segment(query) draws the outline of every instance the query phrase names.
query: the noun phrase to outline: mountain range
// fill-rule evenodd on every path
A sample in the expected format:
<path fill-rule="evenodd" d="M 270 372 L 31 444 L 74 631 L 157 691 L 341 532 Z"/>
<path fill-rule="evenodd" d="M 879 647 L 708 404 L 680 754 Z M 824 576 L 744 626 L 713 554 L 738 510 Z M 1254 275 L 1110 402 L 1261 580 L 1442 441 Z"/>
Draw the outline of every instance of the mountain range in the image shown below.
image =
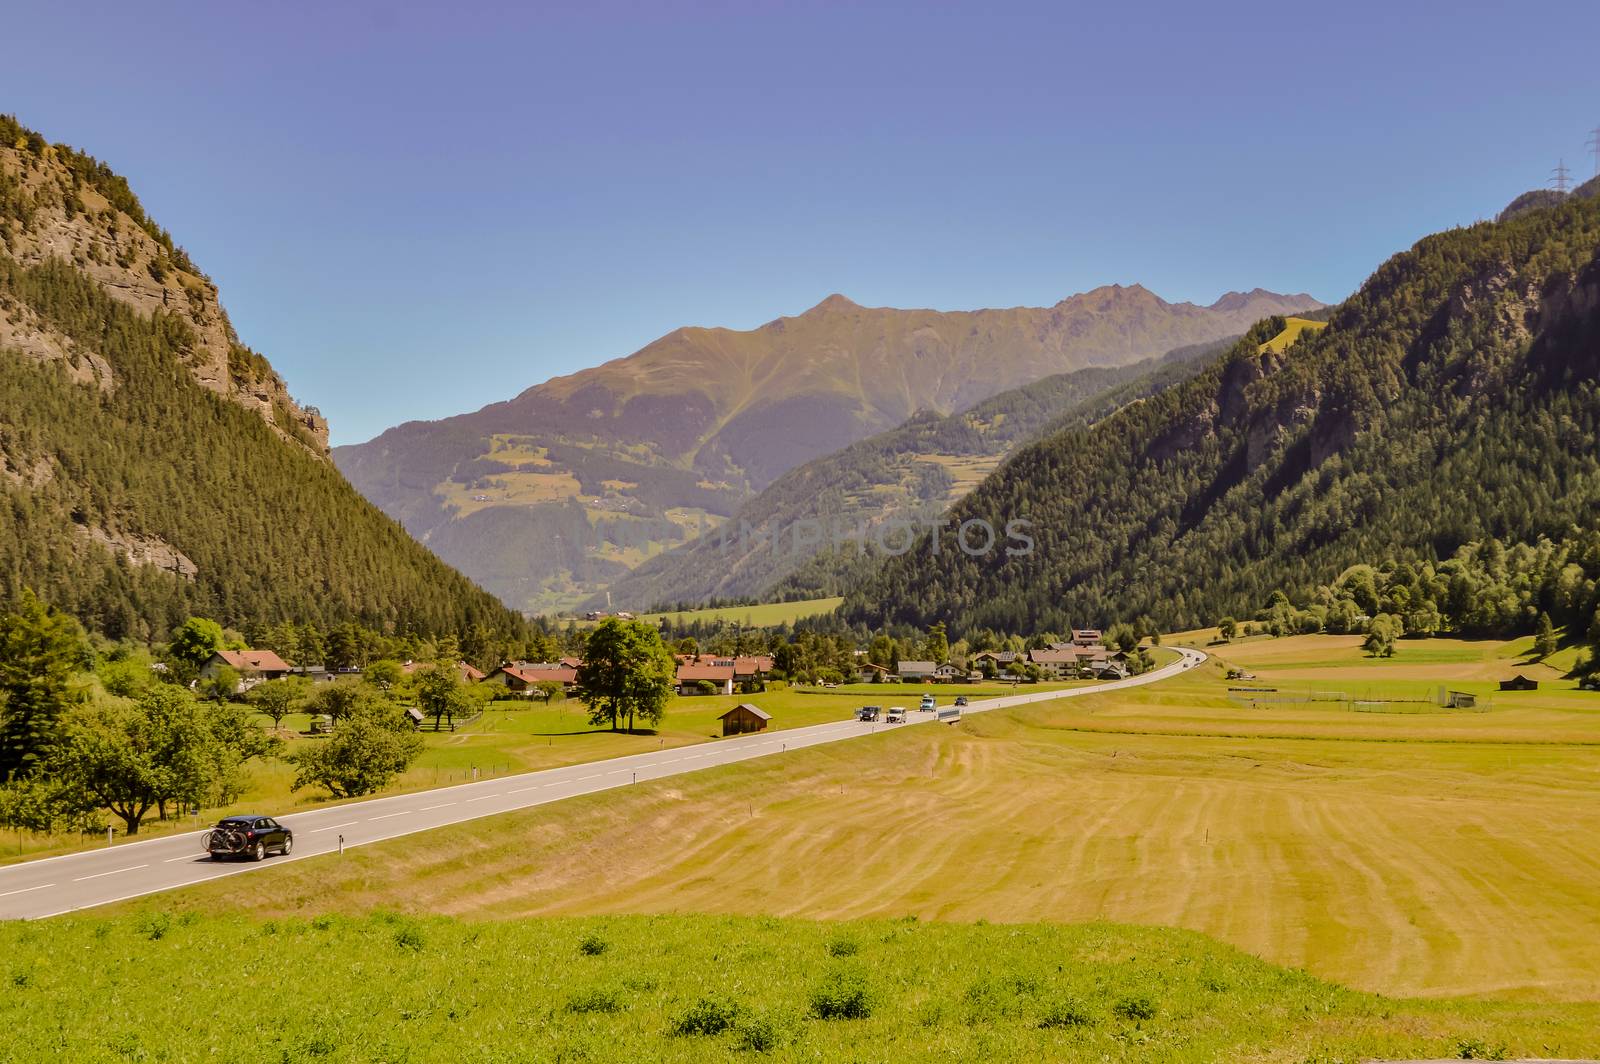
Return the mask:
<path fill-rule="evenodd" d="M 681 328 L 623 358 L 530 388 L 511 400 L 442 421 L 404 423 L 363 444 L 334 449 L 334 460 L 357 488 L 443 558 L 517 608 L 537 612 L 567 608 L 590 598 L 650 558 L 715 525 L 789 469 L 928 412 L 944 416 L 1045 376 L 1088 367 L 1118 367 L 1177 348 L 1238 334 L 1265 315 L 1315 309 L 1323 305 L 1308 295 L 1284 296 L 1260 290 L 1229 293 L 1209 306 L 1166 302 L 1139 285 L 1112 285 L 1065 299 L 1051 307 L 950 312 L 863 307 L 835 294 L 799 316 L 779 318 L 756 329 Z"/>
<path fill-rule="evenodd" d="M 1032 550 L 976 557 L 923 542 L 904 556 L 886 559 L 848 592 L 843 615 L 868 624 L 948 622 L 953 632 L 1063 630 L 1141 616 L 1159 630 L 1185 629 L 1264 609 L 1274 591 L 1297 597 L 1357 564 L 1409 558 L 1432 562 L 1471 542 L 1556 540 L 1595 523 L 1600 506 L 1600 185 L 1597 179 L 1568 196 L 1521 196 L 1498 220 L 1434 234 L 1383 264 L 1318 330 L 1301 331 L 1293 343 L 1272 343 L 1265 322 L 1197 376 L 1089 425 L 1070 426 L 1024 447 L 953 508 L 949 520 L 1031 521 Z"/>

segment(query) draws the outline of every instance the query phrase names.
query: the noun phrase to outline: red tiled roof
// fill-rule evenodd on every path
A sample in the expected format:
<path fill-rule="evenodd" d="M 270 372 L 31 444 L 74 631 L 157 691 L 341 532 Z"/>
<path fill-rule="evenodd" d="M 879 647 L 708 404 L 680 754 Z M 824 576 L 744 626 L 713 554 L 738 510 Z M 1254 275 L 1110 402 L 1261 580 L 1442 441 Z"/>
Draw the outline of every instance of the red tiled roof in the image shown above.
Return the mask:
<path fill-rule="evenodd" d="M 677 678 L 679 682 L 706 680 L 718 682 L 733 680 L 735 673 L 734 666 L 730 664 L 725 665 L 711 664 L 694 664 L 687 663 L 678 665 Z"/>
<path fill-rule="evenodd" d="M 771 671 L 774 665 L 774 659 L 769 655 L 754 655 L 752 656 L 739 656 L 734 659 L 734 666 L 736 675 L 750 675 L 758 673 Z"/>
<path fill-rule="evenodd" d="M 261 672 L 278 671 L 289 672 L 291 667 L 273 650 L 220 650 L 216 653 L 226 664 L 235 669 Z"/>

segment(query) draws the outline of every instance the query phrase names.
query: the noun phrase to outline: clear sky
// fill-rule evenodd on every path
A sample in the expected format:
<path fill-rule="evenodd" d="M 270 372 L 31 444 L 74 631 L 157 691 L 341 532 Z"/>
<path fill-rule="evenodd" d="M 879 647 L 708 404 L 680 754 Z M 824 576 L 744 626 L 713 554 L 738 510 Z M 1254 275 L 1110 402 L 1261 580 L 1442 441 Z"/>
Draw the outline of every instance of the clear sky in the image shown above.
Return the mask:
<path fill-rule="evenodd" d="M 1167 299 L 1209 302 L 1226 290 L 1259 286 L 1340 299 L 1386 257 L 1430 231 L 1492 215 L 1518 192 L 1541 185 L 1562 156 L 1580 177 L 1595 172 L 1584 140 L 1600 122 L 1600 4 L 1344 0 L 1320 3 L 1165 0 L 1145 3 L 942 3 L 22 4 L 6 13 L 0 110 L 111 163 L 215 281 L 244 340 L 271 357 L 298 397 L 330 415 L 335 443 L 361 441 L 398 422 L 471 410 L 555 375 L 625 354 L 683 323 L 749 328 L 839 291 L 864 304 L 947 308 L 1045 304 L 1106 282 L 1142 283 Z"/>

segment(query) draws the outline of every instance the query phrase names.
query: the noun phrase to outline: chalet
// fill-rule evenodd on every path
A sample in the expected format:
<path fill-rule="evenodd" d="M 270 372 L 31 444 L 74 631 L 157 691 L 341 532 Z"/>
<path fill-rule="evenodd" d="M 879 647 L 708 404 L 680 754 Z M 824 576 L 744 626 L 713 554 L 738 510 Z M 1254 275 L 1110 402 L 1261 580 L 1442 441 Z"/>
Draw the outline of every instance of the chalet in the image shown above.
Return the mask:
<path fill-rule="evenodd" d="M 1035 649 L 1028 652 L 1028 662 L 1038 667 L 1047 674 L 1059 677 L 1071 677 L 1076 676 L 1080 658 L 1076 647 L 1067 647 L 1062 649 L 1052 648 Z"/>
<path fill-rule="evenodd" d="M 204 679 L 214 679 L 222 667 L 232 668 L 241 678 L 241 688 L 265 680 L 278 679 L 290 674 L 292 669 L 278 654 L 270 650 L 218 650 L 200 667 L 199 674 Z"/>
<path fill-rule="evenodd" d="M 932 677 L 939 682 L 959 682 L 966 679 L 966 671 L 951 663 L 944 663 L 936 667 Z"/>
<path fill-rule="evenodd" d="M 1126 679 L 1129 673 L 1126 665 L 1120 661 L 1109 661 L 1094 667 L 1093 672 L 1094 678 L 1100 680 L 1117 680 Z"/>
<path fill-rule="evenodd" d="M 893 674 L 889 668 L 869 661 L 861 660 L 856 663 L 857 678 L 863 682 L 882 682 L 890 679 Z"/>
<path fill-rule="evenodd" d="M 1503 691 L 1530 691 L 1537 690 L 1540 682 L 1518 674 L 1507 680 L 1500 681 L 1499 689 Z"/>
<path fill-rule="evenodd" d="M 743 703 L 732 708 L 720 716 L 724 737 L 765 730 L 771 718 L 769 714 L 751 704 Z"/>
<path fill-rule="evenodd" d="M 535 691 L 539 683 L 547 681 L 559 682 L 565 690 L 570 691 L 576 683 L 577 668 L 555 663 L 514 662 L 502 665 L 486 677 L 486 682 L 506 687 L 510 692 L 527 695 Z"/>
<path fill-rule="evenodd" d="M 752 656 L 738 656 L 733 659 L 736 682 L 763 681 L 768 678 L 774 666 L 774 659 L 769 655 L 754 655 Z"/>
<path fill-rule="evenodd" d="M 1102 631 L 1095 629 L 1086 629 L 1082 630 L 1071 630 L 1071 641 L 1074 645 L 1083 647 L 1096 646 L 1101 644 L 1103 637 Z"/>
<path fill-rule="evenodd" d="M 936 669 L 936 663 L 932 661 L 900 661 L 897 668 L 897 674 L 901 681 L 906 682 L 930 681 L 933 677 Z"/>
<path fill-rule="evenodd" d="M 679 663 L 676 676 L 680 696 L 701 693 L 701 683 L 711 683 L 716 689 L 716 693 L 727 694 L 734 694 L 734 685 L 735 667 L 730 659 L 724 663 L 706 661 Z"/>
<path fill-rule="evenodd" d="M 991 663 L 997 672 L 1004 673 L 1009 666 L 1022 656 L 1016 651 L 984 651 L 972 656 L 970 660 L 972 666 L 976 669 L 981 669 L 985 662 Z"/>

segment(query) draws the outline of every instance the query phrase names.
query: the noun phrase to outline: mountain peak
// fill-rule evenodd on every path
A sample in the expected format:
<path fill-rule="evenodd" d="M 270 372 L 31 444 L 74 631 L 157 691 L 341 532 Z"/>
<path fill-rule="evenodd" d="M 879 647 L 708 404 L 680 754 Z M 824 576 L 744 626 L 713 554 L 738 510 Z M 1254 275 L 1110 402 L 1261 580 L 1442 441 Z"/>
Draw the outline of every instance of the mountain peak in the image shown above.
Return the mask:
<path fill-rule="evenodd" d="M 839 312 L 860 309 L 859 305 L 840 293 L 832 293 L 803 314 L 810 315 Z"/>

